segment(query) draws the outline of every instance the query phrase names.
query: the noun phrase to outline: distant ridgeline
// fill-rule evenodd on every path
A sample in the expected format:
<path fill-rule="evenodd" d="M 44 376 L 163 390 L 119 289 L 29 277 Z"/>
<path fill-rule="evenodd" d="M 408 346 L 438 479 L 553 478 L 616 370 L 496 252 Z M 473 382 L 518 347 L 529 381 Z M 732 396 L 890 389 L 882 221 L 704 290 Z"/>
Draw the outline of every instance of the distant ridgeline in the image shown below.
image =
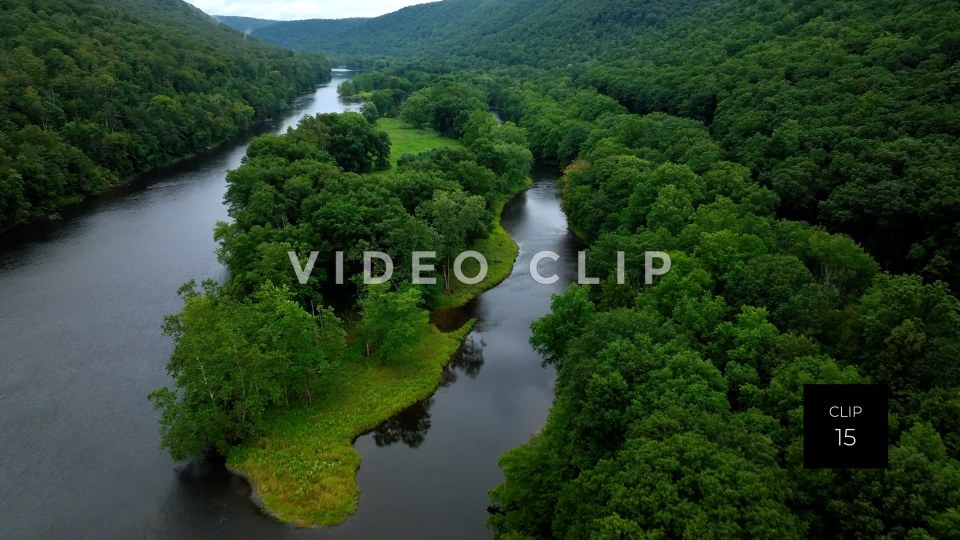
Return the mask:
<path fill-rule="evenodd" d="M 434 60 L 455 55 L 506 63 L 557 64 L 596 58 L 608 49 L 630 44 L 645 30 L 661 27 L 674 20 L 692 14 L 706 6 L 716 4 L 716 0 L 690 0 L 680 3 L 668 0 L 640 0 L 629 2 L 602 0 L 447 0 L 412 6 L 376 18 L 331 20 L 267 21 L 238 17 L 218 17 L 221 22 L 265 40 L 294 50 L 320 52 L 337 56 L 370 55 Z"/>
<path fill-rule="evenodd" d="M 208 15 L 179 0 L 38 0 L 30 1 L 0 0 L 0 183 L 0 232 L 65 204 L 102 191 L 134 175 L 214 145 L 285 108 L 292 98 L 329 79 L 329 64 L 320 56 L 299 56 L 252 39 L 212 20 Z"/>

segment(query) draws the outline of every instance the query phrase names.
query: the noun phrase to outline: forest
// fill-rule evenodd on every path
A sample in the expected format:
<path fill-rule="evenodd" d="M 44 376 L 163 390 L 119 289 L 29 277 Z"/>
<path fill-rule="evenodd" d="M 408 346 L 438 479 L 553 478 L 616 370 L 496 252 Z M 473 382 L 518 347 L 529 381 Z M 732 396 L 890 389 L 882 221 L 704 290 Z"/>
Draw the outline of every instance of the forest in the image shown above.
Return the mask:
<path fill-rule="evenodd" d="M 633 56 L 590 66 L 581 80 L 638 113 L 664 112 L 703 121 L 729 158 L 748 166 L 757 182 L 772 189 L 780 197 L 779 216 L 800 219 L 851 235 L 875 256 L 885 270 L 918 273 L 928 280 L 943 280 L 956 291 L 960 284 L 958 232 L 960 228 L 960 144 L 960 116 L 957 97 L 960 50 L 960 18 L 954 2 L 803 2 L 747 4 L 736 10 L 713 8 L 660 34 L 640 37 Z"/>
<path fill-rule="evenodd" d="M 532 343 L 558 371 L 557 400 L 545 429 L 530 443 L 501 458 L 507 481 L 491 493 L 500 508 L 490 522 L 498 532 L 537 537 L 847 537 L 947 537 L 958 530 L 956 508 L 960 495 L 959 426 L 952 423 L 960 374 L 955 358 L 960 346 L 959 305 L 944 282 L 924 283 L 920 276 L 888 274 L 849 236 L 777 216 L 778 193 L 753 181 L 748 167 L 722 159 L 722 150 L 700 122 L 656 113 L 637 115 L 613 112 L 596 118 L 563 178 L 564 208 L 573 226 L 590 243 L 594 275 L 607 276 L 605 284 L 588 289 L 576 286 L 554 300 L 552 313 L 534 325 Z M 802 463 L 802 384 L 883 382 L 891 387 L 890 468 L 878 470 L 809 470 Z M 615 250 L 650 245 L 670 252 L 675 268 L 652 287 L 643 286 L 639 275 L 632 275 L 633 287 L 618 287 L 613 280 Z M 595 106 L 576 107 L 568 98 L 521 91 L 503 96 L 521 117 L 547 107 L 574 118 L 590 119 Z"/>
<path fill-rule="evenodd" d="M 462 59 L 462 65 L 476 68 L 478 63 L 492 65 L 521 63 L 540 66 L 585 61 L 605 55 L 608 50 L 629 44 L 647 30 L 663 27 L 671 21 L 685 17 L 712 3 L 707 0 L 688 0 L 679 3 L 662 0 L 645 0 L 629 2 L 571 0 L 543 2 L 532 0 L 447 0 L 410 6 L 379 17 L 362 19 L 271 21 L 244 18 L 220 17 L 223 22 L 272 43 L 298 51 L 321 52 L 334 58 L 359 60 L 380 57 L 400 58 L 406 61 L 417 59 L 433 62 L 453 55 Z"/>
<path fill-rule="evenodd" d="M 121 2 L 65 0 L 1 1 L 0 29 L 0 232 L 54 211 L 65 204 L 100 193 L 136 175 L 214 146 L 283 110 L 291 100 L 331 77 L 328 62 L 318 55 L 298 55 L 243 36 L 191 6 L 175 0 L 125 0 Z"/>

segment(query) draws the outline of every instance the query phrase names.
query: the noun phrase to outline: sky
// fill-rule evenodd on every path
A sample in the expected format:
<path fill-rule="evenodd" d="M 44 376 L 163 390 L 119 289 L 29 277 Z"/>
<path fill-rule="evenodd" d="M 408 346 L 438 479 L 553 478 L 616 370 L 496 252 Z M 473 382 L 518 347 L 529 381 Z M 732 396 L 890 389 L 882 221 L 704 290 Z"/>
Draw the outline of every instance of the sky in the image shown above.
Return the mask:
<path fill-rule="evenodd" d="M 424 3 L 430 0 L 185 0 L 209 14 L 241 16 L 277 20 L 292 20 L 320 18 L 372 17 L 395 11 L 403 7 Z"/>

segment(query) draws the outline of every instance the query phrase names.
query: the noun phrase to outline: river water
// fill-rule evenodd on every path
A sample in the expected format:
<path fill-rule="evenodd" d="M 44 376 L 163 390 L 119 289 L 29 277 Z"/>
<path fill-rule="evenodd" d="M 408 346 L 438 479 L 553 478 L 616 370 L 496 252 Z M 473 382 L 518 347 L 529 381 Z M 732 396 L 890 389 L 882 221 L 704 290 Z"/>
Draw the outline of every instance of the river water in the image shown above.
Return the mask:
<path fill-rule="evenodd" d="M 490 538 L 484 526 L 489 490 L 503 479 L 495 461 L 501 453 L 522 443 L 541 428 L 552 400 L 553 375 L 528 344 L 530 323 L 548 311 L 550 294 L 562 290 L 575 273 L 577 242 L 567 230 L 550 171 L 537 171 L 535 187 L 508 203 L 503 213 L 503 225 L 522 249 L 512 276 L 448 319 L 479 318 L 464 353 L 448 369 L 444 385 L 432 398 L 416 405 L 355 442 L 363 461 L 357 477 L 362 493 L 358 512 L 341 526 L 301 531 L 261 515 L 248 500 L 249 487 L 216 465 L 176 464 L 158 447 L 157 417 L 145 395 L 171 381 L 163 369 L 172 352 L 172 342 L 159 332 L 163 317 L 180 309 L 177 287 L 186 280 L 226 277 L 216 258 L 212 231 L 216 221 L 227 219 L 223 199 L 226 171 L 239 166 L 251 134 L 204 155 L 157 172 L 112 193 L 61 212 L 64 220 L 37 225 L 0 237 L 0 488 L 0 538 L 362 538 L 381 537 Z M 332 83 L 297 101 L 288 117 L 262 130 L 283 132 L 305 114 L 357 109 L 337 98 L 336 85 L 350 74 L 336 72 Z M 527 273 L 530 256 L 543 249 L 560 253 L 560 263 L 542 262 L 543 273 L 554 269 L 562 278 L 555 286 L 538 285 Z"/>

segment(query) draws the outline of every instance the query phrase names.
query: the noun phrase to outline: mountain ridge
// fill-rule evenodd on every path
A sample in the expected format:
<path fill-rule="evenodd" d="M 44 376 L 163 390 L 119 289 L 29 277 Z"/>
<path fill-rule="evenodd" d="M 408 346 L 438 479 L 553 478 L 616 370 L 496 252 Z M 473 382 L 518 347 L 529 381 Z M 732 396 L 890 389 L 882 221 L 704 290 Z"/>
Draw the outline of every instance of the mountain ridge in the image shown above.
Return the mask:
<path fill-rule="evenodd" d="M 478 57 L 505 63 L 543 64 L 543 58 L 553 58 L 556 64 L 597 58 L 608 48 L 620 46 L 647 32 L 721 2 L 717 0 L 691 0 L 678 4 L 664 0 L 604 0 L 599 2 L 583 0 L 538 2 L 534 0 L 445 0 L 406 7 L 391 13 L 367 19 L 309 19 L 297 21 L 238 20 L 228 16 L 217 16 L 220 21 L 241 30 L 249 28 L 254 37 L 294 50 L 339 55 L 389 56 L 406 58 L 448 56 Z"/>

